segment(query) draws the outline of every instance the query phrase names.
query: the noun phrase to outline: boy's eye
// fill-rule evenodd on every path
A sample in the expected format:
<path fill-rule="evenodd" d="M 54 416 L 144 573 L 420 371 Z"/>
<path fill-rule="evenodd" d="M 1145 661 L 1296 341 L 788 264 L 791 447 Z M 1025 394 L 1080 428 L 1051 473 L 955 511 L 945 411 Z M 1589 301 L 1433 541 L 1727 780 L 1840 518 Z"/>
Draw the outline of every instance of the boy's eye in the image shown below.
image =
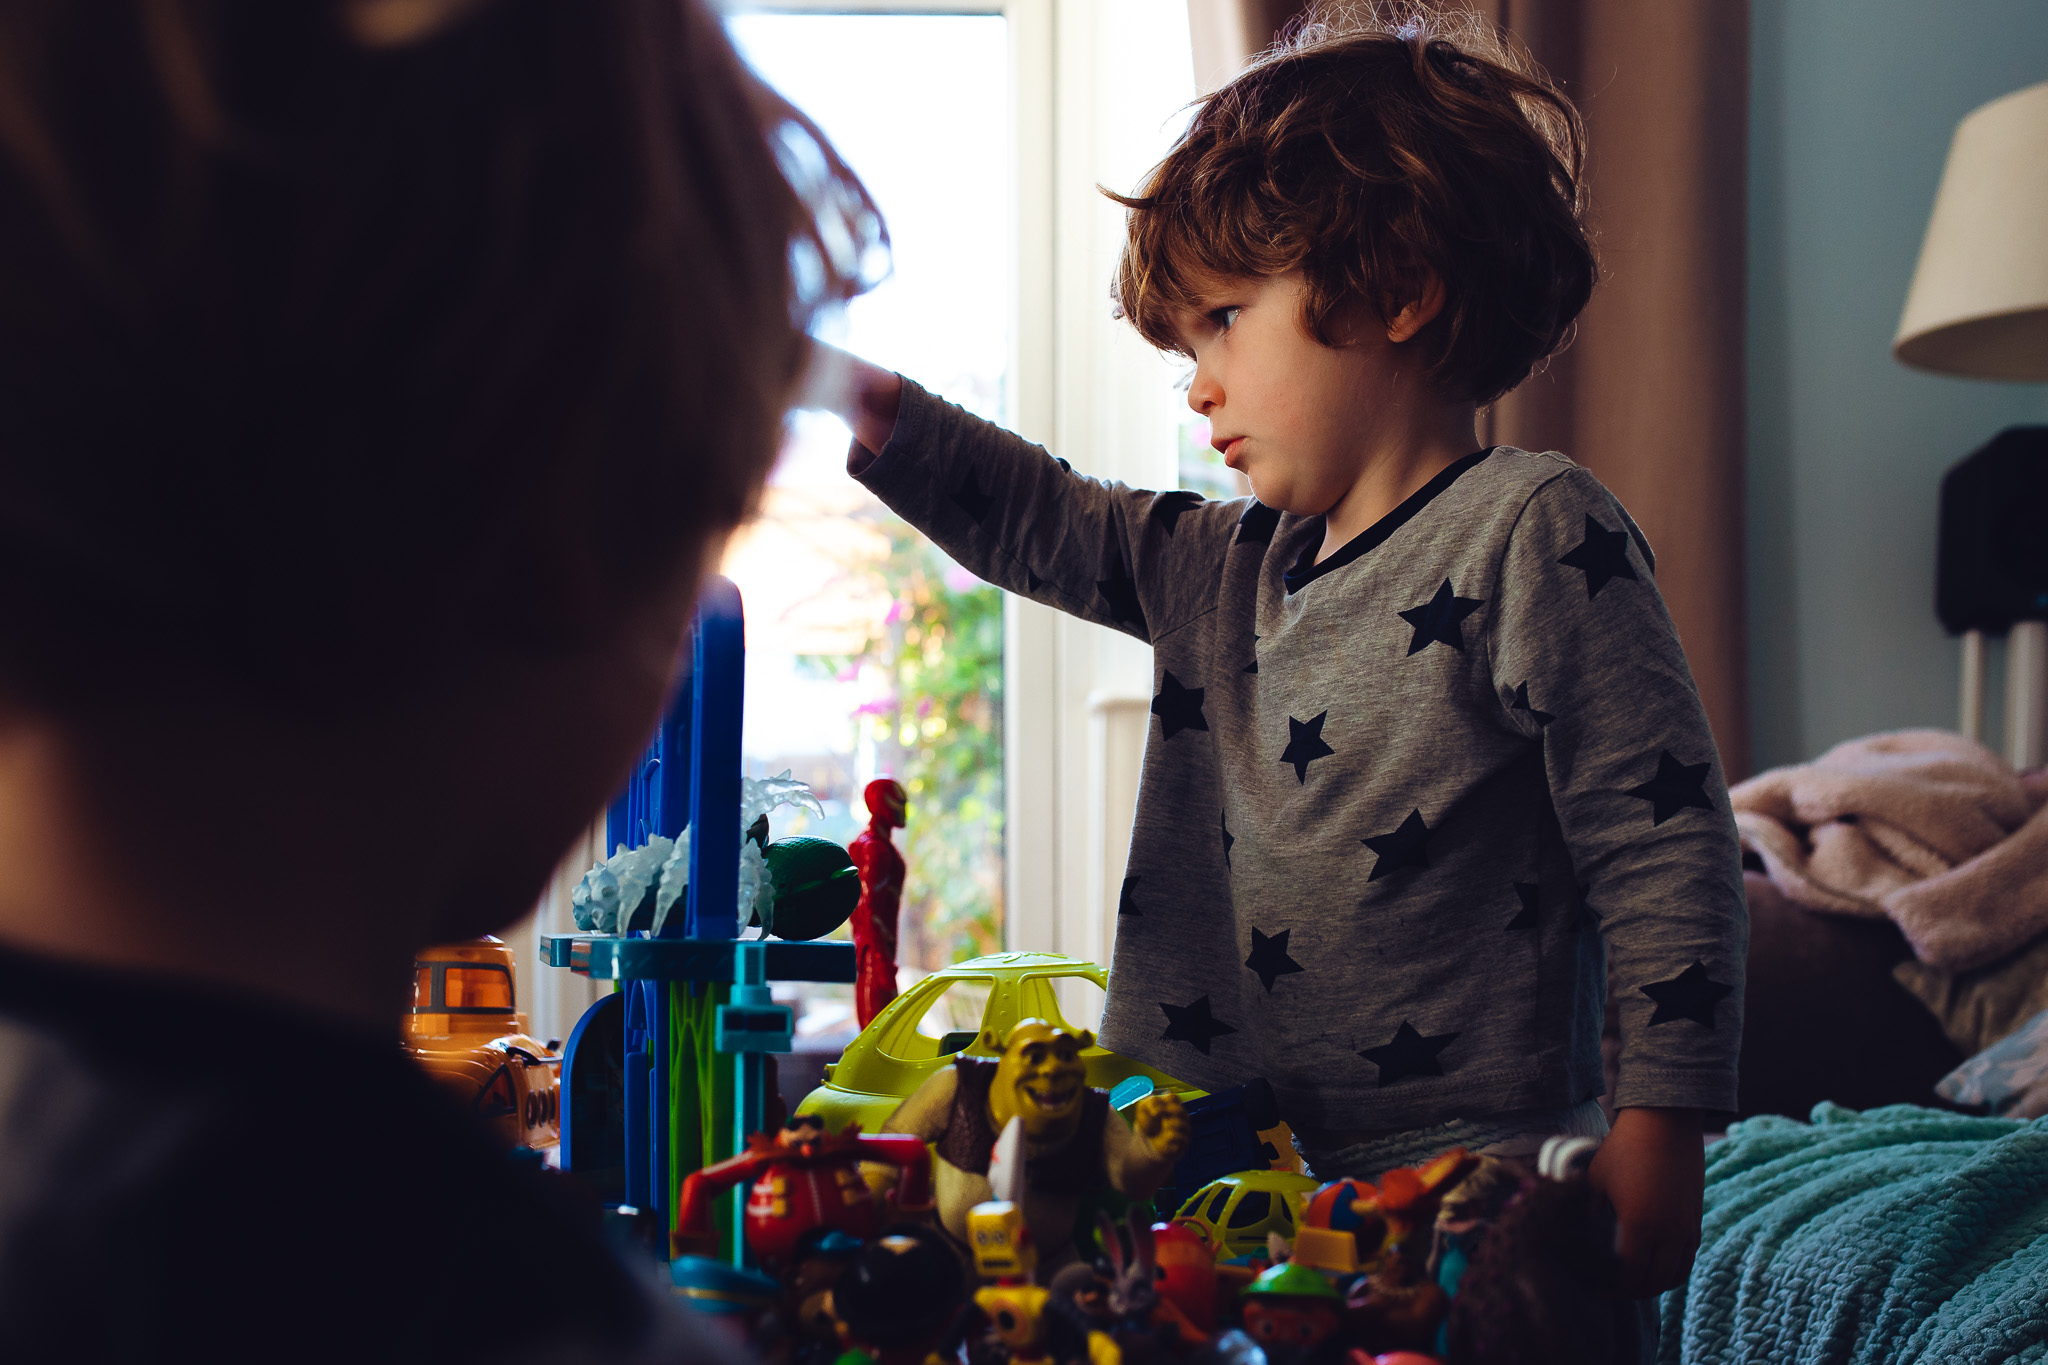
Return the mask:
<path fill-rule="evenodd" d="M 1242 309 L 1238 306 L 1227 306 L 1212 311 L 1208 316 L 1219 332 L 1226 332 L 1230 330 Z"/>

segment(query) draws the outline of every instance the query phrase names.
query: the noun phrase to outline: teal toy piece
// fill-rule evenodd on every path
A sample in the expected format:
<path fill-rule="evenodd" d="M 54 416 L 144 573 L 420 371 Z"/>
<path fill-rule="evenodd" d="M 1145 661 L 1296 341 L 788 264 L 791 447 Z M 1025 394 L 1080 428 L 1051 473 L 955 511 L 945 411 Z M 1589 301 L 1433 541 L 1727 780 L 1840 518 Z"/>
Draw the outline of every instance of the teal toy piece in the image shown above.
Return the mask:
<path fill-rule="evenodd" d="M 780 1282 L 764 1273 L 735 1267 L 715 1259 L 697 1256 L 684 1256 L 674 1259 L 670 1268 L 673 1292 L 698 1312 L 714 1316 L 751 1316 L 773 1309 L 781 1293 Z"/>
<path fill-rule="evenodd" d="M 795 1018 L 791 1007 L 775 1004 L 765 978 L 766 943 L 746 942 L 737 945 L 737 980 L 728 1003 L 718 1007 L 715 1013 L 714 1049 L 722 1053 L 757 1053 L 790 1051 Z M 743 1145 L 748 1129 L 737 1134 L 737 1140 Z"/>

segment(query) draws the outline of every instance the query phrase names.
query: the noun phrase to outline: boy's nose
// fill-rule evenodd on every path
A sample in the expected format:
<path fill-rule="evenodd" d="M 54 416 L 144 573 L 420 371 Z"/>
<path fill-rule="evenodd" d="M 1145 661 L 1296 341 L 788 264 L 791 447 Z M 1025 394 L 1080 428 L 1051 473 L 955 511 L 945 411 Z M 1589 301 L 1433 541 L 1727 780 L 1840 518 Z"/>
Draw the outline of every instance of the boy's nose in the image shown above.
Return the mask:
<path fill-rule="evenodd" d="M 1192 410 L 1206 417 L 1223 399 L 1221 386 L 1210 376 L 1198 367 L 1188 387 L 1188 404 Z"/>

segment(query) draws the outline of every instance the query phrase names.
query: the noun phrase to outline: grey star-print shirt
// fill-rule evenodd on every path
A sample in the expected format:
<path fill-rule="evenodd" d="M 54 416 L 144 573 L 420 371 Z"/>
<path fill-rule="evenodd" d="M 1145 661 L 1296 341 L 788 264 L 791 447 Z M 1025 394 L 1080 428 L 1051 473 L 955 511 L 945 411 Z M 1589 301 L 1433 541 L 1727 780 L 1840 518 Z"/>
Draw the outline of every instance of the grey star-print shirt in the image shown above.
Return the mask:
<path fill-rule="evenodd" d="M 1378 524 L 1317 565 L 1324 523 L 1239 500 L 1140 491 L 1078 475 L 1037 447 L 906 383 L 895 434 L 858 477 L 968 569 L 1005 588 L 1150 642 L 1156 691 L 1102 1029 L 1103 1044 L 1206 1089 L 1266 1076 L 1291 1122 L 1331 1129 L 1391 1129 L 1583 1102 L 1604 1089 L 1599 1041 L 1609 975 L 1619 998 L 1622 1045 L 1617 1105 L 1734 1108 L 1747 926 L 1736 834 L 1713 740 L 1638 529 L 1594 476 L 1562 456 L 1499 448 L 1460 460 Z"/>

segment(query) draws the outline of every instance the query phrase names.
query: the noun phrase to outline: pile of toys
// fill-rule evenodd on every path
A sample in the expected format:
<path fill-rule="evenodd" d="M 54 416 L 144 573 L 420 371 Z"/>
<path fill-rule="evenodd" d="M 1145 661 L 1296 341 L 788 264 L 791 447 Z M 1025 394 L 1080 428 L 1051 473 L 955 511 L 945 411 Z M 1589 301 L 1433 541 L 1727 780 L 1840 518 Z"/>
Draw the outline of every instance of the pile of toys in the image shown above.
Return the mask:
<path fill-rule="evenodd" d="M 1532 1169 L 1457 1150 L 1413 1168 L 1321 1184 L 1301 1172 L 1264 1081 L 1209 1095 L 1106 1049 L 1060 1014 L 1061 986 L 1104 982 L 1100 967 L 1044 953 L 1003 953 L 941 969 L 895 997 L 892 945 L 904 870 L 889 835 L 905 821 L 903 788 L 882 778 L 865 790 L 871 823 L 851 851 L 819 840 L 768 840 L 768 810 L 817 802 L 792 778 L 742 779 L 738 748 L 743 642 L 738 593 L 722 581 L 707 586 L 694 635 L 692 675 L 607 822 L 620 851 L 585 877 L 574 903 L 582 934 L 543 937 L 545 961 L 619 984 L 582 1017 L 561 1050 L 525 1037 L 503 945 L 462 945 L 423 957 L 410 1034 L 414 1054 L 500 1123 L 509 1145 L 529 1153 L 559 1136 L 558 1158 L 642 1253 L 665 1260 L 676 1295 L 775 1365 L 1489 1365 L 1620 1360 L 1635 1307 L 1621 1300 L 1612 1214 L 1581 1174 L 1592 1143 L 1565 1144 Z M 769 1054 L 790 1049 L 792 1017 L 768 983 L 801 980 L 853 983 L 864 1030 L 785 1125 L 768 1116 Z M 979 1027 L 936 1032 L 940 998 L 982 999 Z M 851 917 L 853 943 L 818 941 Z"/>
<path fill-rule="evenodd" d="M 798 1116 L 776 1137 L 757 1136 L 744 1155 L 685 1179 L 673 1272 L 679 1294 L 722 1320 L 766 1359 L 800 1365 L 1411 1365 L 1614 1359 L 1620 1303 L 1611 1216 L 1582 1177 L 1594 1144 L 1584 1139 L 1553 1143 L 1537 1169 L 1456 1149 L 1416 1168 L 1326 1183 L 1271 1168 L 1231 1173 L 1199 1187 L 1163 1222 L 1143 1199 L 1190 1148 L 1186 1104 L 1156 1092 L 1119 1119 L 1106 1093 L 1077 1085 L 1086 1032 L 1029 1019 L 1014 1027 L 994 1063 L 967 1057 L 908 1099 L 897 1112 L 907 1133 L 831 1135 L 815 1116 Z M 700 1254 L 711 1242 L 708 1199 L 739 1180 L 749 1180 L 746 1241 L 756 1267 L 743 1270 Z"/>

